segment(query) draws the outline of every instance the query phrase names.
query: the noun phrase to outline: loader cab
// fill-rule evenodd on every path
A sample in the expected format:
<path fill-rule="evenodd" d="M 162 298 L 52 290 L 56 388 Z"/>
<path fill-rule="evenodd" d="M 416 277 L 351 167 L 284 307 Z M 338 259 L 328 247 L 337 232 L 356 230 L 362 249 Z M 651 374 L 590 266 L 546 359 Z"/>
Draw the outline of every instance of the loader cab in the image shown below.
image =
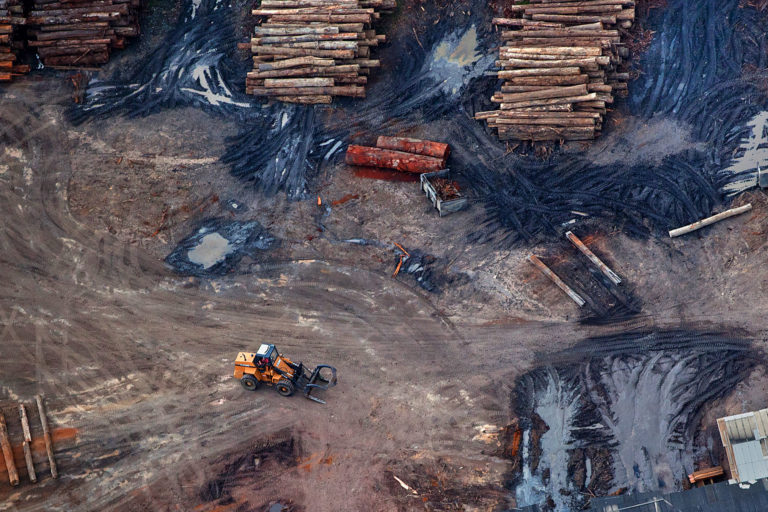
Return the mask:
<path fill-rule="evenodd" d="M 254 357 L 253 362 L 259 367 L 260 363 L 266 359 L 273 366 L 279 354 L 274 344 L 261 344 Z"/>

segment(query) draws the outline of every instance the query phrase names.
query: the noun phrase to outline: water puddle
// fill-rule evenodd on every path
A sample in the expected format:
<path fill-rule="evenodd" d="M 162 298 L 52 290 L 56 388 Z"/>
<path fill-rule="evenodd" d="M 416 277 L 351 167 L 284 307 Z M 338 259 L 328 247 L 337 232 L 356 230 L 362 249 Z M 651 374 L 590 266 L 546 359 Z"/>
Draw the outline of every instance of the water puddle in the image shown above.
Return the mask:
<path fill-rule="evenodd" d="M 235 269 L 244 255 L 256 259 L 260 252 L 271 249 L 278 245 L 278 241 L 258 222 L 253 220 L 245 222 L 226 219 L 214 218 L 205 221 L 190 235 L 181 241 L 165 261 L 181 274 L 203 277 L 211 277 L 223 275 Z"/>
<path fill-rule="evenodd" d="M 192 262 L 201 265 L 206 269 L 224 260 L 228 254 L 232 252 L 233 248 L 229 243 L 227 239 L 223 237 L 218 233 L 211 233 L 203 237 L 198 245 L 193 249 L 188 252 L 188 259 Z"/>

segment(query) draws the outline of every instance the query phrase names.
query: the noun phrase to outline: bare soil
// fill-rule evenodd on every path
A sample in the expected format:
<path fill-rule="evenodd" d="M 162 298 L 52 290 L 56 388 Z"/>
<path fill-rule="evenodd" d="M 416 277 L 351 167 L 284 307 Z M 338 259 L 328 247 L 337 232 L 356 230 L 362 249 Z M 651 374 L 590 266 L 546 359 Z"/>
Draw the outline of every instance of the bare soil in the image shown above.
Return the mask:
<path fill-rule="evenodd" d="M 326 170 L 317 186 L 321 200 L 290 201 L 282 194 L 267 198 L 232 177 L 221 159 L 227 137 L 239 132 L 238 122 L 191 108 L 168 109 L 140 119 L 117 117 L 70 126 L 63 115 L 73 96 L 66 73 L 20 79 L 0 92 L 0 329 L 0 406 L 13 423 L 15 402 L 29 403 L 37 392 L 46 397 L 54 435 L 60 479 L 49 478 L 37 440 L 40 482 L 11 488 L 0 470 L 0 511 L 191 510 L 202 512 L 289 511 L 387 510 L 502 510 L 515 504 L 508 484 L 519 476 L 519 449 L 510 394 L 516 378 L 588 337 L 636 329 L 691 329 L 747 333 L 757 353 L 765 348 L 768 200 L 762 190 L 742 194 L 735 204 L 752 203 L 753 211 L 680 239 L 638 238 L 596 223 L 577 235 L 625 280 L 618 298 L 594 278 L 567 242 L 515 249 L 467 243 L 468 236 L 486 216 L 480 205 L 441 219 L 414 183 L 364 179 L 342 164 Z M 215 217 L 260 221 L 281 245 L 261 258 L 244 258 L 231 274 L 212 279 L 178 276 L 162 260 L 204 220 Z M 298 397 L 284 398 L 265 388 L 250 395 L 232 377 L 232 362 L 238 351 L 273 342 L 286 354 L 309 365 L 327 363 L 339 368 L 339 385 L 325 394 L 325 407 Z M 640 162 L 657 161 L 672 150 L 669 135 L 679 144 L 694 144 L 672 121 L 645 127 L 630 123 L 614 131 L 616 139 L 639 131 L 649 146 L 639 155 L 619 141 L 596 144 L 589 157 L 603 163 L 633 155 Z M 710 403 L 700 422 L 705 433 L 720 415 L 767 407 L 765 373 L 756 371 L 727 397 Z M 531 253 L 538 253 L 555 268 L 581 284 L 594 303 L 583 312 L 525 259 Z M 393 243 L 429 256 L 439 293 L 429 293 L 406 271 L 392 277 L 400 256 Z M 639 309 L 609 325 L 592 321 L 623 301 Z M 437 122 L 407 135 L 440 139 L 441 124 Z M 345 243 L 348 239 L 376 240 L 380 245 Z M 233 199 L 247 207 L 235 212 L 226 206 Z M 11 440 L 20 444 L 19 428 L 12 427 Z"/>

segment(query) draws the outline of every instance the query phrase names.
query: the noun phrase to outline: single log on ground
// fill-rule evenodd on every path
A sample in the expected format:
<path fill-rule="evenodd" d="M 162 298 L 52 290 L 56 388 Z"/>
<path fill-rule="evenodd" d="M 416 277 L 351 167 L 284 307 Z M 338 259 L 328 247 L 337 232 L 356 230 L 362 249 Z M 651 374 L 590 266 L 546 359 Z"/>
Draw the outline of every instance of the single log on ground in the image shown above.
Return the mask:
<path fill-rule="evenodd" d="M 444 162 L 450 153 L 450 146 L 444 143 L 410 138 L 383 136 L 378 136 L 376 145 L 378 148 L 395 150 L 429 156 L 442 159 Z"/>

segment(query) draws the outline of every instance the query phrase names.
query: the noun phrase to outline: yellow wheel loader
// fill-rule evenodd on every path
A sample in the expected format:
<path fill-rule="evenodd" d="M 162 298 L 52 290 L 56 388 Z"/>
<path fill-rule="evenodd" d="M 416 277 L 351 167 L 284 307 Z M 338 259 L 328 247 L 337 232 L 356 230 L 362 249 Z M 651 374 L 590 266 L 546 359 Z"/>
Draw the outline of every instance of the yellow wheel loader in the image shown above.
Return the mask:
<path fill-rule="evenodd" d="M 278 352 L 274 344 L 261 344 L 257 352 L 239 352 L 235 362 L 234 376 L 246 390 L 255 391 L 263 384 L 275 387 L 276 391 L 283 396 L 290 396 L 297 390 L 303 392 L 305 397 L 314 401 L 325 404 L 325 401 L 310 395 L 315 390 L 325 390 L 337 384 L 336 368 L 328 365 L 319 365 L 313 369 L 306 368 L 301 362 L 296 364 Z"/>

